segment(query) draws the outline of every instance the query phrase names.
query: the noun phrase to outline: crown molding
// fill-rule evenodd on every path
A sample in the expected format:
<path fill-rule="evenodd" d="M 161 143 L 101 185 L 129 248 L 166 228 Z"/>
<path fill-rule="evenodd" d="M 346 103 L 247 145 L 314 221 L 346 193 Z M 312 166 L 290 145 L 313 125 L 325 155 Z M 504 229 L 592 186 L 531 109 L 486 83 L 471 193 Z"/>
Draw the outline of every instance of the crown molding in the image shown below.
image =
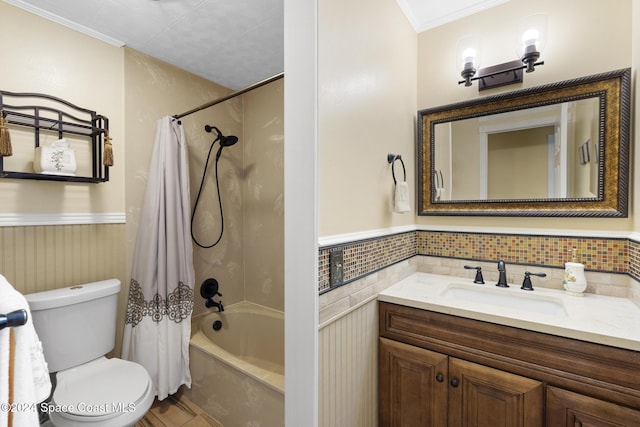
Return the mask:
<path fill-rule="evenodd" d="M 30 4 L 21 0 L 3 0 L 3 1 L 16 7 L 39 16 L 43 18 L 59 24 L 89 36 L 107 43 L 116 47 L 121 47 L 125 46 L 125 43 L 121 41 L 89 28 L 52 13 Z"/>

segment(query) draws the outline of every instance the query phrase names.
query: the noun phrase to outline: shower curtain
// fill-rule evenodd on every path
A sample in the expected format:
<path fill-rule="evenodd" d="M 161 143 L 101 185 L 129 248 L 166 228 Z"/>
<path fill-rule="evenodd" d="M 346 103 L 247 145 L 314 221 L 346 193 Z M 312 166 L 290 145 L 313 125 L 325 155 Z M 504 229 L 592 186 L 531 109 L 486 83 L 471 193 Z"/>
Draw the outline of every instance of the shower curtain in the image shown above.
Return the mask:
<path fill-rule="evenodd" d="M 155 395 L 161 400 L 176 392 L 182 384 L 191 385 L 189 358 L 190 321 L 193 305 L 194 270 L 189 218 L 190 206 L 187 147 L 183 128 L 178 121 L 169 116 L 158 120 L 154 149 L 140 217 L 134 253 L 124 332 L 122 357 L 143 365 L 152 377 Z"/>

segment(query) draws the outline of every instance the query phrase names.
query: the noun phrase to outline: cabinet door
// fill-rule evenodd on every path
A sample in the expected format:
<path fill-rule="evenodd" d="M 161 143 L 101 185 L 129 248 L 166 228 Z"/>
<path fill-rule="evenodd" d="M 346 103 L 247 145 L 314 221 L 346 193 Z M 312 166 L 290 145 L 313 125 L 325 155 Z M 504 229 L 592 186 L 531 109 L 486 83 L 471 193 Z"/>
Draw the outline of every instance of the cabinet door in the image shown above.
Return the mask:
<path fill-rule="evenodd" d="M 450 358 L 449 367 L 449 427 L 541 427 L 543 423 L 543 386 L 541 382 L 484 366 L 454 358 Z"/>
<path fill-rule="evenodd" d="M 379 343 L 379 418 L 379 426 L 384 427 L 442 427 L 447 425 L 447 356 L 439 353 L 390 340 L 380 338 Z"/>
<path fill-rule="evenodd" d="M 548 427 L 580 426 L 585 427 L 601 427 L 640 426 L 640 411 L 635 410 L 579 394 L 548 386 L 546 401 L 547 408 L 546 421 Z"/>

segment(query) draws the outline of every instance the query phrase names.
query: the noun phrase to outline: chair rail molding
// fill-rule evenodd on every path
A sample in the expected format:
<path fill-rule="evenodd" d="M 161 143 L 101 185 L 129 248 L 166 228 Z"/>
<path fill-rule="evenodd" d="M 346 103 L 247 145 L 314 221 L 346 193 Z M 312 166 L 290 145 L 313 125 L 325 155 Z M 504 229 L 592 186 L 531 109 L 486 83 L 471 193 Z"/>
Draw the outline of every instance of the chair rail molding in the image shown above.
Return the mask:
<path fill-rule="evenodd" d="M 126 215 L 123 211 L 122 213 L 71 213 L 49 214 L 24 214 L 16 213 L 0 214 L 0 227 L 15 226 L 32 226 L 55 225 L 72 225 L 95 224 L 122 224 L 126 223 Z"/>

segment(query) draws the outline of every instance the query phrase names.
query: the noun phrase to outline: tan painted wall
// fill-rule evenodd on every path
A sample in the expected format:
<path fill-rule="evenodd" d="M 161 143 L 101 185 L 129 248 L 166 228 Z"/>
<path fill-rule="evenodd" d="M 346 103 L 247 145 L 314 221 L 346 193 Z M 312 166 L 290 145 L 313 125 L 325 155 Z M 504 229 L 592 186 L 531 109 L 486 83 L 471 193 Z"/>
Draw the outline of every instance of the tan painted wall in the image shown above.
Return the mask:
<path fill-rule="evenodd" d="M 411 194 L 411 203 L 415 202 L 414 131 L 416 96 L 416 35 L 394 0 L 355 1 L 319 0 L 319 131 L 319 235 L 323 236 L 404 225 L 414 224 L 414 213 L 393 214 L 391 202 L 394 188 L 390 165 L 386 161 L 387 153 L 401 154 L 405 163 Z M 402 179 L 402 169 L 398 163 L 396 169 Z"/>
<path fill-rule="evenodd" d="M 450 175 L 444 175 L 443 180 L 445 183 L 452 182 L 452 185 L 445 185 L 445 189 L 451 190 L 450 197 L 454 200 L 468 200 L 478 198 L 480 193 L 479 177 L 480 175 L 480 166 L 479 162 L 480 154 L 479 136 L 477 131 L 479 124 L 478 119 L 468 119 L 452 123 L 451 127 L 452 141 L 456 141 L 450 143 L 451 159 L 452 163 L 451 168 Z M 462 145 L 457 142 L 463 141 Z"/>
<path fill-rule="evenodd" d="M 472 99 L 483 96 L 629 67 L 632 63 L 632 0 L 623 0 L 613 3 L 596 0 L 569 0 L 560 2 L 549 0 L 532 2 L 524 0 L 511 0 L 506 3 L 491 9 L 424 32 L 418 35 L 418 109 L 427 108 Z M 480 35 L 482 42 L 482 66 L 488 66 L 516 59 L 516 29 L 520 18 L 542 11 L 548 15 L 548 34 L 546 46 L 541 57 L 546 63 L 534 72 L 526 75 L 524 83 L 486 91 L 479 94 L 476 85 L 470 88 L 456 84 L 460 77 L 456 65 L 455 55 L 457 42 L 462 38 L 474 34 Z M 417 217 L 416 222 L 421 225 L 457 226 L 455 225 L 561 229 L 583 229 L 629 231 L 634 228 L 633 212 L 637 209 L 632 202 L 628 219 L 496 218 Z"/>
<path fill-rule="evenodd" d="M 532 129 L 506 132 L 489 135 L 488 150 L 488 199 L 544 198 L 548 197 L 548 151 L 547 134 L 555 132 L 552 126 Z"/>
<path fill-rule="evenodd" d="M 0 73 L 0 89 L 15 92 L 35 92 L 56 96 L 81 107 L 88 108 L 108 117 L 110 121 L 110 134 L 113 139 L 115 162 L 114 167 L 110 168 L 110 182 L 102 184 L 84 184 L 26 180 L 1 180 L 0 185 L 0 214 L 11 213 L 49 214 L 72 213 L 124 213 L 124 99 L 122 74 L 123 60 L 123 50 L 30 14 L 6 3 L 0 1 L 0 14 L 3 22 L 0 26 L 0 40 L 3 40 Z M 5 166 L 9 171 L 12 157 L 5 159 Z M 14 153 L 23 150 L 23 146 L 14 146 Z"/>
<path fill-rule="evenodd" d="M 110 170 L 110 182 L 98 184 L 84 184 L 26 180 L 0 180 L 0 214 L 40 214 L 55 217 L 62 214 L 88 214 L 123 213 L 125 209 L 124 198 L 124 129 L 123 54 L 122 50 L 43 19 L 0 1 L 0 14 L 4 23 L 0 26 L 0 38 L 4 40 L 0 73 L 1 89 L 15 92 L 35 92 L 56 96 L 82 107 L 94 110 L 110 118 L 110 134 L 113 138 L 115 163 Z M 56 225 L 0 227 L 0 271 L 20 292 L 31 293 L 110 278 L 126 281 L 124 252 L 125 224 L 88 224 L 84 225 Z M 5 167 L 10 166 L 11 158 L 6 158 Z M 25 148 L 21 146 L 14 146 L 14 152 Z"/>

